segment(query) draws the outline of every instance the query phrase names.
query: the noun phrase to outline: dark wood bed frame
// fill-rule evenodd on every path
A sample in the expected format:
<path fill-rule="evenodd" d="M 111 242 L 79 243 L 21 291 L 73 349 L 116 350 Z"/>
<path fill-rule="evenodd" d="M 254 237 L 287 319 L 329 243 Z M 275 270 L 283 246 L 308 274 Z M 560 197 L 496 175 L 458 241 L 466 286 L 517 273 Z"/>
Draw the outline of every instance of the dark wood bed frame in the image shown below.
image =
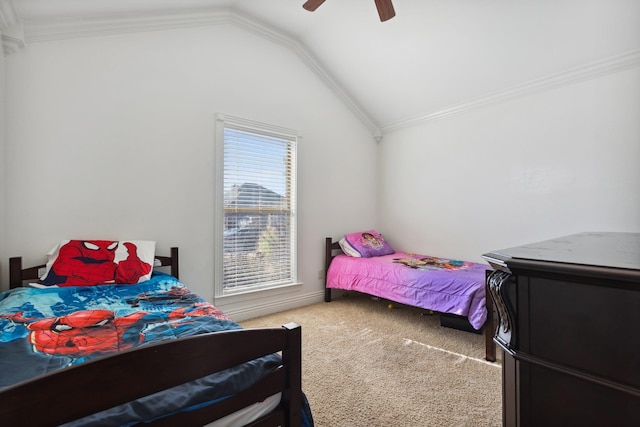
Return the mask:
<path fill-rule="evenodd" d="M 496 345 L 493 339 L 496 329 L 494 309 L 493 302 L 487 289 L 486 296 L 487 319 L 484 326 L 485 344 L 485 359 L 492 362 L 496 362 Z M 332 288 L 328 288 L 326 285 L 327 281 L 327 275 L 330 264 L 337 251 L 342 253 L 342 250 L 338 242 L 334 242 L 331 237 L 325 237 L 325 302 L 331 302 L 332 296 Z M 487 274 L 491 273 L 487 270 Z M 485 287 L 487 286 L 485 279 Z"/>
<path fill-rule="evenodd" d="M 43 264 L 23 269 L 22 264 L 22 257 L 11 257 L 9 260 L 10 278 L 9 283 L 11 289 L 22 286 L 24 281 L 31 280 L 35 280 L 39 279 L 41 269 L 45 268 L 46 264 Z M 154 258 L 160 262 L 160 267 L 169 267 L 171 275 L 178 279 L 179 277 L 179 264 L 178 247 L 171 247 L 169 256 L 160 256 L 156 255 Z M 155 268 L 159 266 L 154 266 Z"/>
<path fill-rule="evenodd" d="M 178 413 L 147 424 L 155 426 L 202 426 L 251 405 L 279 392 L 283 394 L 279 405 L 274 411 L 247 425 L 252 427 L 300 426 L 302 418 L 301 363 L 301 327 L 293 322 L 278 328 L 245 329 L 204 334 L 145 346 L 59 370 L 0 390 L 0 419 L 5 426 L 24 425 L 55 426 L 81 418 L 237 365 L 276 352 L 282 352 L 283 365 L 244 391 L 220 402 L 192 411 Z M 23 269 L 21 258 L 15 257 L 10 260 L 11 287 L 21 286 L 23 280 L 37 279 L 39 266 Z M 172 275 L 178 276 L 178 248 L 171 248 L 171 257 L 158 257 L 162 266 L 170 266 Z M 166 369 L 169 365 L 180 369 Z"/>

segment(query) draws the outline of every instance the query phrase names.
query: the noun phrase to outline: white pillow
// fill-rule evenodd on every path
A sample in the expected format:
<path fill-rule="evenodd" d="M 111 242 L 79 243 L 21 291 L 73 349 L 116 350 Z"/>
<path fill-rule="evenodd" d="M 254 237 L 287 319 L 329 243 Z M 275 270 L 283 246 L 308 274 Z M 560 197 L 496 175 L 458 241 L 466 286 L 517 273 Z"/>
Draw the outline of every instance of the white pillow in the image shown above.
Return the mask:
<path fill-rule="evenodd" d="M 361 254 L 349 244 L 349 243 L 344 237 L 338 241 L 339 244 L 342 250 L 346 255 L 354 257 L 361 257 Z"/>

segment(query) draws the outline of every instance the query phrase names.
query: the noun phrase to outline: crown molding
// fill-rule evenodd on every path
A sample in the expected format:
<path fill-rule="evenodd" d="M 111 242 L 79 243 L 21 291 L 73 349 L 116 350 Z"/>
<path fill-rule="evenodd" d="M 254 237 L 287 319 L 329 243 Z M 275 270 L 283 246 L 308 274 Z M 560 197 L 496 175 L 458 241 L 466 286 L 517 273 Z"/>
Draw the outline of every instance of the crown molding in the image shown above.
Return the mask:
<path fill-rule="evenodd" d="M 221 24 L 229 24 L 237 26 L 289 49 L 344 103 L 373 134 L 380 129 L 368 113 L 350 96 L 338 82 L 310 52 L 305 46 L 293 37 L 252 17 L 227 8 L 209 8 L 186 11 L 172 11 L 160 13 L 128 14 L 61 19 L 53 21 L 24 21 L 24 30 L 27 43 L 128 33 L 164 30 Z"/>
<path fill-rule="evenodd" d="M 278 29 L 264 23 L 255 18 L 227 8 L 214 8 L 138 14 L 116 14 L 98 17 L 92 16 L 61 19 L 53 21 L 27 21 L 21 23 L 13 5 L 13 0 L 0 0 L 0 28 L 5 56 L 24 47 L 26 43 L 152 31 L 194 27 L 221 24 L 234 25 L 289 49 L 347 106 L 373 135 L 376 141 L 380 141 L 385 133 L 460 114 L 560 87 L 624 70 L 640 65 L 640 49 L 537 79 L 432 112 L 403 119 L 380 127 L 372 118 L 322 65 L 300 41 Z M 7 29 L 19 26 L 21 31 L 24 24 L 24 37 Z"/>
<path fill-rule="evenodd" d="M 1 34 L 2 43 L 2 47 L 4 52 L 5 57 L 25 47 L 24 40 L 14 37 L 7 35 Z"/>
<path fill-rule="evenodd" d="M 232 12 L 228 9 L 209 8 L 209 9 L 171 11 L 148 13 L 107 14 L 109 15 L 72 17 L 46 20 L 24 20 L 25 38 L 28 43 L 78 38 L 153 31 L 211 25 L 228 22 Z"/>
<path fill-rule="evenodd" d="M 13 2 L 13 0 L 0 0 L 0 32 L 2 43 L 2 49 L 5 57 L 25 47 L 23 28 Z"/>
<path fill-rule="evenodd" d="M 502 90 L 462 103 L 430 113 L 405 119 L 383 126 L 381 130 L 388 133 L 393 131 L 460 114 L 523 97 L 584 81 L 640 66 L 640 49 L 626 53 L 608 58 L 534 80 Z"/>
<path fill-rule="evenodd" d="M 14 5 L 13 0 L 0 0 L 0 31 L 2 32 L 15 24 L 19 23 L 19 18 Z"/>

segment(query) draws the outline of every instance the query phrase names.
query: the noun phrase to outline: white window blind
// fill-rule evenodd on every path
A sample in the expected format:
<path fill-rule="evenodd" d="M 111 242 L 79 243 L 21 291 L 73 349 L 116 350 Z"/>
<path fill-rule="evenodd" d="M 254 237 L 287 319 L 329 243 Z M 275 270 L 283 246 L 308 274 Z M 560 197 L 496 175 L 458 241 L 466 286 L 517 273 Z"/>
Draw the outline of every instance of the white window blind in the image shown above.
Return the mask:
<path fill-rule="evenodd" d="M 295 175 L 297 135 L 293 132 L 244 120 L 225 117 L 223 135 L 223 231 L 222 282 L 223 294 L 280 286 L 294 283 L 296 271 L 295 244 L 295 216 L 296 200 Z"/>

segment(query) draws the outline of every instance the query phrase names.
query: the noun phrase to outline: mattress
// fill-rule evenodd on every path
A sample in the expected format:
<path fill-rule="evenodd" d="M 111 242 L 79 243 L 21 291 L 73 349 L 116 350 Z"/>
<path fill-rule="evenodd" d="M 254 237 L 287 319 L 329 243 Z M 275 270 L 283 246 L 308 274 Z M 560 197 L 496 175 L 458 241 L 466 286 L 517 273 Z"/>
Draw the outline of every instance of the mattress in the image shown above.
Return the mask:
<path fill-rule="evenodd" d="M 467 317 L 471 325 L 480 330 L 487 318 L 485 284 L 487 265 L 469 262 L 403 252 L 396 252 L 392 254 L 367 258 L 352 257 L 342 254 L 335 256 L 332 260 L 327 273 L 326 287 L 361 292 L 396 302 L 430 310 Z"/>

